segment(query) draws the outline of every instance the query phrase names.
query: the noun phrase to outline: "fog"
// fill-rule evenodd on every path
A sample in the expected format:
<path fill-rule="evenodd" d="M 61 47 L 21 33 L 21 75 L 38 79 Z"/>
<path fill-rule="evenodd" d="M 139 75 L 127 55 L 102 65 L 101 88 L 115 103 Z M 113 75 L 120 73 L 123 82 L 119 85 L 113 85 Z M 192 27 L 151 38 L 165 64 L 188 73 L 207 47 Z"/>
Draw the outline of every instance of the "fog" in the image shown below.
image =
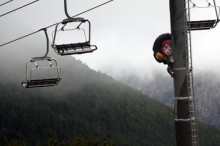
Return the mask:
<path fill-rule="evenodd" d="M 133 74 L 143 77 L 153 78 L 155 73 L 161 74 L 163 76 L 169 76 L 166 71 L 166 66 L 162 64 L 157 63 L 153 57 L 152 46 L 156 37 L 163 33 L 170 32 L 169 0 L 159 0 L 155 1 L 139 0 L 114 0 L 114 1 L 80 16 L 90 20 L 92 25 L 91 38 L 91 44 L 97 45 L 98 50 L 93 53 L 79 55 L 75 55 L 76 58 L 81 60 L 91 68 L 98 71 L 104 72 L 116 78 Z M 0 44 L 10 41 L 61 21 L 66 18 L 64 11 L 63 0 L 41 0 L 31 5 L 4 16 L 0 18 L 0 27 L 1 37 Z M 217 25 L 217 27 L 211 30 L 192 32 L 193 67 L 195 72 L 205 71 L 218 72 L 220 71 L 219 66 L 220 61 L 217 53 L 220 45 L 220 41 L 218 41 L 220 34 L 220 26 Z M 4 46 L 0 48 L 4 53 L 4 49 L 14 49 L 10 55 L 11 56 L 16 57 L 21 53 L 23 54 L 21 47 L 24 47 L 27 42 L 34 41 L 38 43 L 45 43 L 43 31 L 38 33 L 27 37 L 20 40 Z M 71 16 L 75 15 L 107 1 L 95 0 L 91 1 L 85 0 L 75 1 L 67 0 L 68 6 L 68 11 Z M 215 15 L 214 8 L 211 7 L 207 9 L 209 10 L 192 8 L 192 20 L 215 19 Z M 3 14 L 31 2 L 31 0 L 14 0 L 14 1 L 0 7 L 0 14 Z M 199 6 L 206 6 L 208 5 L 206 0 L 193 0 L 193 2 Z M 51 26 L 48 30 L 50 41 L 52 41 L 51 35 L 55 28 Z M 220 5 L 220 0 L 216 1 L 217 5 Z M 5 0 L 0 3 L 6 2 L 8 0 Z M 35 55 L 38 56 L 42 54 L 40 53 Z M 30 58 L 35 56 L 26 56 Z M 40 51 L 44 52 L 44 48 Z M 53 51 L 51 47 L 49 51 Z M 22 46 L 17 44 L 23 44 Z"/>

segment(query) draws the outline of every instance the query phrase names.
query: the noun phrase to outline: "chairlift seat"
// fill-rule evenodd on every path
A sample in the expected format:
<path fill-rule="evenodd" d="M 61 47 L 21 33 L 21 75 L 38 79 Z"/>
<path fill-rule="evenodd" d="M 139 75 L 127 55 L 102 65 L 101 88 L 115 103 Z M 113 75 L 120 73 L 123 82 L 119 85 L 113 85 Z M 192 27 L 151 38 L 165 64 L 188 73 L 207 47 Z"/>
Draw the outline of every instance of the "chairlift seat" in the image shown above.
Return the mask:
<path fill-rule="evenodd" d="M 58 84 L 61 79 L 59 78 L 52 78 L 50 79 L 33 80 L 29 80 L 26 82 L 22 82 L 22 84 L 25 88 L 29 88 L 42 87 L 54 86 Z"/>
<path fill-rule="evenodd" d="M 217 23 L 217 20 L 204 20 L 200 21 L 193 21 L 187 22 L 187 26 L 189 30 L 205 30 L 210 29 L 215 27 Z"/>
<path fill-rule="evenodd" d="M 76 43 L 72 44 L 74 43 L 69 44 L 55 45 L 55 49 L 57 50 L 58 54 L 63 55 L 79 54 L 88 53 L 92 52 L 98 49 L 97 48 L 95 45 L 90 45 L 90 43 L 88 42 L 84 42 L 82 43 Z"/>

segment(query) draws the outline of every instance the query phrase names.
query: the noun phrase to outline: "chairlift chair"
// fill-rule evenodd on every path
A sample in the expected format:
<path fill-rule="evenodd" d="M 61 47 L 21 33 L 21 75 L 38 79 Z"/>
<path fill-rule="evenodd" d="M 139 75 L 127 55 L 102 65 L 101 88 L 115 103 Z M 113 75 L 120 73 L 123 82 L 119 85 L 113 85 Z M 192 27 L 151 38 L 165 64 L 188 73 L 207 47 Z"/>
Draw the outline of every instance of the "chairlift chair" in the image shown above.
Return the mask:
<path fill-rule="evenodd" d="M 41 57 L 43 58 L 32 59 L 28 60 L 26 64 L 26 82 L 22 82 L 22 85 L 26 88 L 44 87 L 53 86 L 57 85 L 61 79 L 60 74 L 60 69 L 58 65 L 57 66 L 57 62 L 54 58 L 46 57 L 48 58 L 43 57 L 45 58 Z M 35 78 L 34 80 L 33 75 L 34 74 L 35 74 L 44 70 L 48 71 L 51 70 L 56 71 L 56 77 L 50 78 L 41 78 L 39 79 Z M 48 63 L 48 66 L 44 67 L 39 66 L 37 62 L 44 62 Z M 33 63 L 36 66 L 30 69 L 28 68 L 32 66 Z"/>
<path fill-rule="evenodd" d="M 219 18 L 217 10 L 217 6 L 216 5 L 215 0 L 213 0 L 214 4 L 215 11 L 216 15 L 216 19 L 212 20 L 207 20 L 193 21 L 189 21 L 187 22 L 187 26 L 188 30 L 206 30 L 216 27 L 217 23 L 219 22 Z M 200 7 L 202 8 L 206 8 L 210 7 L 210 2 L 208 6 L 209 7 Z"/>
<path fill-rule="evenodd" d="M 67 17 L 68 18 L 64 20 L 56 25 L 53 37 L 52 46 L 52 47 L 57 54 L 60 55 L 69 55 L 78 54 L 89 53 L 94 51 L 97 50 L 97 46 L 93 45 L 90 44 L 91 34 L 91 25 L 90 21 L 80 17 L 74 18 L 69 16 L 68 12 L 67 11 L 67 4 L 66 0 L 64 0 L 64 3 L 65 13 Z M 87 33 L 84 31 L 85 38 L 89 37 L 87 38 L 89 39 L 81 42 L 76 43 L 60 44 L 56 44 L 56 40 L 57 32 L 59 31 L 58 28 L 59 25 L 63 24 L 63 27 L 60 29 L 63 31 L 65 31 L 64 28 L 67 24 L 68 23 L 79 23 L 79 24 L 76 28 L 76 29 L 80 29 L 80 27 L 83 23 L 87 23 L 88 25 L 88 31 Z"/>
<path fill-rule="evenodd" d="M 93 51 L 97 50 L 97 47 L 95 45 L 91 45 L 90 43 L 90 39 L 91 25 L 89 20 L 85 20 L 84 18 L 73 18 L 75 19 L 65 20 L 63 22 L 59 23 L 56 25 L 53 37 L 52 47 L 57 54 L 60 55 L 67 55 L 80 54 L 93 52 Z M 61 44 L 56 44 L 56 40 L 57 32 L 59 31 L 58 28 L 59 25 L 61 24 L 65 25 L 62 27 L 62 31 L 66 31 L 63 29 L 67 23 L 70 23 L 68 22 L 78 23 L 80 23 L 79 24 L 76 29 L 80 29 L 80 26 L 84 23 L 88 23 L 88 29 L 89 29 L 87 34 L 89 39 L 82 42 L 75 43 Z M 84 33 L 84 35 L 86 35 L 85 31 Z M 70 31 L 72 30 L 67 30 Z M 84 31 L 86 30 L 82 30 Z M 86 36 L 85 37 L 86 39 Z"/>
<path fill-rule="evenodd" d="M 60 68 L 57 63 L 57 61 L 53 58 L 47 57 L 49 50 L 49 41 L 46 29 L 45 28 L 38 31 L 44 30 L 47 40 L 47 50 L 46 54 L 42 57 L 35 57 L 27 61 L 26 66 L 26 82 L 22 82 L 21 85 L 26 88 L 44 87 L 53 86 L 57 85 L 61 79 L 61 72 Z M 38 74 L 43 71 L 47 71 L 46 72 L 52 71 L 54 75 L 53 77 L 47 77 L 44 75 L 39 78 L 33 77 L 33 75 Z M 45 64 L 43 65 L 48 64 L 45 66 L 40 66 L 38 63 L 40 62 Z"/>

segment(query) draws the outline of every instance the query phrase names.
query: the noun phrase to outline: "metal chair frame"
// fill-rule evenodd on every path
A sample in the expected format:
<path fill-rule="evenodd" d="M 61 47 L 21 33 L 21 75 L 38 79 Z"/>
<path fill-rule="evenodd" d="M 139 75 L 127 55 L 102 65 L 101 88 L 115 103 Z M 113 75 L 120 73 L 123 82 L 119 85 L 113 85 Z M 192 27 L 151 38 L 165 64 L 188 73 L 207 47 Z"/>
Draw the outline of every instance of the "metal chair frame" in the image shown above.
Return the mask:
<path fill-rule="evenodd" d="M 53 37 L 52 45 L 51 45 L 55 52 L 56 53 L 59 55 L 69 55 L 78 54 L 89 53 L 94 51 L 97 50 L 97 46 L 93 45 L 90 45 L 91 35 L 91 25 L 90 21 L 80 17 L 74 18 L 69 16 L 67 9 L 67 0 L 64 0 L 64 7 L 65 13 L 67 17 L 68 18 L 59 23 L 57 23 L 55 29 Z M 65 44 L 60 44 L 58 45 L 55 43 L 58 30 L 58 26 L 61 24 L 63 24 L 63 28 L 62 26 L 61 30 L 64 30 L 64 28 L 67 24 L 68 23 L 77 23 L 78 21 L 79 25 L 75 28 L 79 29 L 82 24 L 87 22 L 88 24 L 88 40 L 87 40 L 84 42 L 75 43 Z M 86 34 L 84 30 L 84 34 L 86 38 Z"/>
<path fill-rule="evenodd" d="M 57 62 L 54 58 L 46 57 L 48 58 L 44 57 L 46 58 L 31 59 L 27 61 L 26 66 L 26 80 L 27 80 L 26 82 L 22 82 L 22 85 L 26 88 L 45 87 L 52 86 L 53 86 L 57 85 L 61 79 L 61 72 L 60 68 L 57 63 Z M 32 79 L 32 75 L 35 70 L 50 69 L 52 68 L 55 68 L 57 72 L 57 78 L 53 78 L 39 79 Z M 45 61 L 49 62 L 49 67 L 39 67 L 39 64 L 38 66 L 37 61 Z M 36 67 L 31 69 L 29 73 L 29 64 L 31 63 L 35 63 Z M 55 66 L 50 62 L 54 61 L 55 62 Z"/>
<path fill-rule="evenodd" d="M 57 54 L 60 55 L 69 55 L 78 54 L 89 53 L 94 51 L 98 49 L 97 48 L 95 45 L 91 45 L 90 43 L 91 35 L 91 25 L 90 21 L 83 18 L 79 18 L 69 19 L 70 18 L 66 19 L 62 22 L 58 23 L 55 28 L 54 34 L 53 36 L 52 47 Z M 72 23 L 70 22 L 75 23 L 73 22 L 78 23 L 76 22 L 80 23 L 77 27 L 78 30 L 83 23 L 88 23 L 88 33 L 85 33 L 85 30 L 84 33 L 85 37 L 87 38 L 88 35 L 88 40 L 85 40 L 85 42 L 72 43 L 68 44 L 60 44 L 58 45 L 54 42 L 56 42 L 57 32 L 61 30 L 59 30 L 58 31 L 58 26 L 62 24 L 65 25 L 60 29 L 63 30 L 65 29 L 63 29 L 67 23 Z"/>
<path fill-rule="evenodd" d="M 49 40 L 46 28 L 41 29 L 38 31 L 42 31 L 42 29 L 45 33 L 47 41 L 47 50 L 44 56 L 40 57 L 35 57 L 31 59 L 26 62 L 26 82 L 22 82 L 21 85 L 26 88 L 44 87 L 53 86 L 58 84 L 61 79 L 61 70 L 59 66 L 58 65 L 57 61 L 53 58 L 47 57 L 49 50 Z M 43 69 L 41 68 L 45 69 L 56 68 L 57 74 L 57 78 L 53 78 L 37 79 L 32 79 L 32 73 L 36 70 Z M 37 61 L 45 61 L 49 62 L 49 67 L 39 67 L 39 64 L 38 66 Z M 32 68 L 29 73 L 29 64 L 31 63 L 35 63 L 35 68 Z M 52 60 L 55 64 L 55 67 L 52 63 Z"/>

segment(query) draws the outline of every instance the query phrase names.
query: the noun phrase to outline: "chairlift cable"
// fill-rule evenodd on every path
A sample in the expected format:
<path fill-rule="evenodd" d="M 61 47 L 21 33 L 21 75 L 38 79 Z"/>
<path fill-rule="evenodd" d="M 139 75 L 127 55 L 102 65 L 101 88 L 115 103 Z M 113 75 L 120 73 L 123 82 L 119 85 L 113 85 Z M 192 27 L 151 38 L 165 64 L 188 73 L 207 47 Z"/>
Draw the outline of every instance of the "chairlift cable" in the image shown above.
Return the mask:
<path fill-rule="evenodd" d="M 40 0 L 36 0 L 34 1 L 22 6 L 10 11 L 5 13 L 1 15 L 0 16 L 1 17 L 13 12 L 25 7 L 34 3 Z"/>
<path fill-rule="evenodd" d="M 73 18 L 88 12 L 92 10 L 102 6 L 114 0 L 109 0 L 111 1 L 108 1 L 99 5 L 84 11 L 73 16 L 70 18 Z M 55 26 L 57 23 L 51 25 L 47 27 L 44 28 L 49 28 Z M 61 22 L 57 22 L 59 23 Z M 1 46 L 0 45 L 0 47 L 1 47 Z"/>
<path fill-rule="evenodd" d="M 0 6 L 2 6 L 13 1 L 14 0 L 10 0 L 4 3 L 0 4 Z"/>
<path fill-rule="evenodd" d="M 14 42 L 27 37 L 32 35 L 40 31 L 41 29 L 37 31 L 31 33 L 18 38 L 8 42 L 1 44 L 0 47 L 1 47 Z M 71 17 L 73 18 L 80 15 L 88 12 L 102 6 L 108 3 L 113 1 L 114 0 L 110 0 L 106 2 L 94 7 L 84 11 L 80 13 L 73 16 Z M 56 25 L 57 23 L 50 25 L 46 27 L 43 28 L 46 29 L 47 29 Z M 59 21 L 58 23 L 60 23 Z"/>
<path fill-rule="evenodd" d="M 99 5 L 85 11 L 78 14 L 74 16 L 72 16 L 72 18 L 76 17 L 80 15 L 88 12 L 92 10 L 102 6 L 108 3 L 113 1 L 114 0 L 109 0 L 111 1 L 108 1 Z"/>
<path fill-rule="evenodd" d="M 39 31 L 34 31 L 36 32 L 33 32 L 24 36 L 18 38 L 14 40 L 8 42 L 1 45 L 0 46 L 1 48 L 3 46 L 11 43 L 19 40 L 34 34 L 38 32 Z"/>

